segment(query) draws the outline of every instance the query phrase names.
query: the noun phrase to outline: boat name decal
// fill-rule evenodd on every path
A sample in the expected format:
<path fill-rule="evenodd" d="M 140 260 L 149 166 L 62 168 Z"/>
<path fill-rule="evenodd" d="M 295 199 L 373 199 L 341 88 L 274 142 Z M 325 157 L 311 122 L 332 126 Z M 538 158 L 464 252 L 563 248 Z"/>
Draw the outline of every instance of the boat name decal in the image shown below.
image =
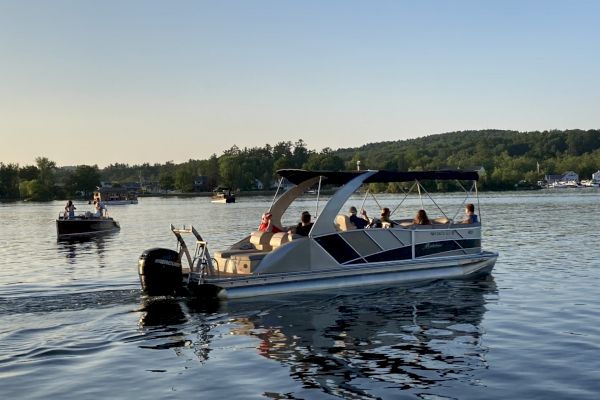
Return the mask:
<path fill-rule="evenodd" d="M 157 264 L 161 264 L 170 266 L 179 267 L 180 265 L 180 263 L 173 261 L 166 260 L 162 259 L 156 259 L 155 262 Z"/>
<path fill-rule="evenodd" d="M 456 231 L 452 231 L 450 232 L 446 231 L 442 231 L 438 232 L 433 231 L 429 233 L 432 236 L 456 236 L 458 235 Z"/>

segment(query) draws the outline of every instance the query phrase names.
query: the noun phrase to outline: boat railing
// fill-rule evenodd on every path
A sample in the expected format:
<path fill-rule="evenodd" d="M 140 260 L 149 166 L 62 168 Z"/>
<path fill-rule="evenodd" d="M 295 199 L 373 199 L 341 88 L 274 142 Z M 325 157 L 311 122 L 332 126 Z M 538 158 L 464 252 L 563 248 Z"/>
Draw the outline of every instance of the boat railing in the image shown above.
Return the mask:
<path fill-rule="evenodd" d="M 191 277 L 191 273 L 199 274 L 201 278 L 208 275 L 214 275 L 215 271 L 208 247 L 207 243 L 193 226 L 177 228 L 171 224 L 170 228 L 177 240 L 177 250 L 181 259 L 184 254 L 187 259 Z M 186 242 L 182 236 L 182 234 L 192 234 L 196 240 L 195 248 L 193 256 L 191 255 Z"/>
<path fill-rule="evenodd" d="M 94 213 L 87 211 L 84 213 L 77 214 L 71 217 L 67 216 L 64 215 L 64 212 L 59 212 L 57 219 L 60 220 L 77 220 L 98 219 L 112 219 L 112 218 L 108 216 L 108 212 L 101 216 L 96 216 Z"/>

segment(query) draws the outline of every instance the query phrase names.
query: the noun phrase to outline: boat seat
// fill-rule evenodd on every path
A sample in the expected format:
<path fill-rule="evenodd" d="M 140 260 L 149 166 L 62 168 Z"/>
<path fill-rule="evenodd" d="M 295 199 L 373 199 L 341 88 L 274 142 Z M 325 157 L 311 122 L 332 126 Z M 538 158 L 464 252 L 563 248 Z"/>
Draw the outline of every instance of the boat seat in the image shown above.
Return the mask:
<path fill-rule="evenodd" d="M 280 246 L 290 241 L 291 240 L 290 236 L 291 235 L 286 232 L 277 232 L 279 233 L 274 233 L 272 237 L 271 238 L 269 243 L 272 249 L 275 249 Z"/>
<path fill-rule="evenodd" d="M 235 255 L 260 252 L 259 251 L 253 248 L 254 249 L 230 249 L 219 251 L 215 251 L 212 255 L 216 258 L 229 258 Z"/>
<path fill-rule="evenodd" d="M 264 251 L 268 251 L 272 250 L 270 243 L 271 238 L 274 234 L 272 232 L 252 231 L 250 238 L 250 243 L 258 250 Z"/>
<path fill-rule="evenodd" d="M 438 218 L 432 219 L 431 223 L 432 222 L 434 224 L 448 224 L 452 222 L 451 220 L 446 217 L 440 217 Z"/>
<path fill-rule="evenodd" d="M 347 215 L 343 214 L 338 214 L 336 217 L 335 222 L 336 228 L 340 231 L 345 231 L 352 230 L 356 229 L 356 226 L 352 223 Z"/>
<path fill-rule="evenodd" d="M 224 272 L 240 274 L 249 274 L 253 273 L 258 265 L 262 260 L 266 256 L 267 252 L 253 252 L 255 253 L 250 253 L 235 255 L 233 255 L 228 263 L 224 267 Z"/>

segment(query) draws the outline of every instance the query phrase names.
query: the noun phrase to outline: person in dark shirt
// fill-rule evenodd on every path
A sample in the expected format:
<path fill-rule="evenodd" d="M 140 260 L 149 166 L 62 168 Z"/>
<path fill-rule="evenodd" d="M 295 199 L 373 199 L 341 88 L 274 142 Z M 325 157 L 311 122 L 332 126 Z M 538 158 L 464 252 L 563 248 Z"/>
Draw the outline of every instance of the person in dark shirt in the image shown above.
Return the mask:
<path fill-rule="evenodd" d="M 311 216 L 309 212 L 307 211 L 303 211 L 301 217 L 301 221 L 296 227 L 294 231 L 296 234 L 304 236 L 308 236 L 309 233 L 312 228 L 313 224 L 313 222 L 311 222 Z"/>
<path fill-rule="evenodd" d="M 349 210 L 350 215 L 349 218 L 350 222 L 358 229 L 364 229 L 369 223 L 368 217 L 366 212 L 363 208 L 361 211 L 361 217 L 357 217 L 357 211 L 356 207 L 352 206 L 351 206 Z"/>
<path fill-rule="evenodd" d="M 474 205 L 470 203 L 465 205 L 465 219 L 461 222 L 464 224 L 471 224 L 476 223 L 478 222 L 478 218 L 476 214 L 474 212 Z"/>

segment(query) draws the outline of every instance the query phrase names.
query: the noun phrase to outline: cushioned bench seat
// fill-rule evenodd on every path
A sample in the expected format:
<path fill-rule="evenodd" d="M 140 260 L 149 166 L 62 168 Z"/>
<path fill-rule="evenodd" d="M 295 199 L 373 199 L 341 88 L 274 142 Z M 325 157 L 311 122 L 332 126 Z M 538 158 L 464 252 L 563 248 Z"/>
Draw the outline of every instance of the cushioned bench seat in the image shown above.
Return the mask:
<path fill-rule="evenodd" d="M 257 266 L 268 253 L 269 252 L 254 252 L 252 253 L 240 254 L 231 256 L 230 260 L 227 264 L 226 272 L 234 272 L 240 274 L 251 274 L 255 270 Z"/>

